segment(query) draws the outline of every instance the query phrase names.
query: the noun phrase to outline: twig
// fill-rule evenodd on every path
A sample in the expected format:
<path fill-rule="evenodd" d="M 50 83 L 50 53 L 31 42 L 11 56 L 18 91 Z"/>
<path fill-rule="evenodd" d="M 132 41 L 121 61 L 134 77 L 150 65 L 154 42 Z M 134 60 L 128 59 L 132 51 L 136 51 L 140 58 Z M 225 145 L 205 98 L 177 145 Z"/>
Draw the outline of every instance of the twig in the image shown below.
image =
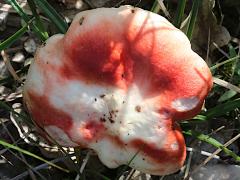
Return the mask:
<path fill-rule="evenodd" d="M 16 72 L 12 66 L 9 59 L 8 55 L 6 54 L 4 50 L 2 50 L 1 53 L 2 57 L 4 62 L 7 67 L 8 70 L 15 80 L 19 82 L 20 83 L 22 83 L 22 81 L 16 73 Z"/>
<path fill-rule="evenodd" d="M 225 128 L 225 126 L 222 126 L 214 130 L 210 133 L 208 135 L 216 134 L 218 132 Z"/>

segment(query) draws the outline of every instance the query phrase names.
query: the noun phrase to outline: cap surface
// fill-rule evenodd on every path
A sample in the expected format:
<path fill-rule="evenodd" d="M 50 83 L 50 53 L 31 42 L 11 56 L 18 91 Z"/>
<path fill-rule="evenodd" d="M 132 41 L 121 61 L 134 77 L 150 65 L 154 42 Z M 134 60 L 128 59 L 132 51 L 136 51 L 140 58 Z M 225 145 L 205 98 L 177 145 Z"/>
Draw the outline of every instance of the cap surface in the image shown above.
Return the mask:
<path fill-rule="evenodd" d="M 60 144 L 64 146 L 79 146 L 94 149 L 101 160 L 107 167 L 114 168 L 127 163 L 136 155 L 130 164 L 131 167 L 150 174 L 163 175 L 175 172 L 183 165 L 186 155 L 186 150 L 184 139 L 177 121 L 192 117 L 199 112 L 206 96 L 212 85 L 211 74 L 205 62 L 193 51 L 187 37 L 164 18 L 156 14 L 141 9 L 128 6 L 123 6 L 119 8 L 101 8 L 82 12 L 76 15 L 66 35 L 55 35 L 48 39 L 45 46 L 41 47 L 35 55 L 35 59 L 30 68 L 24 88 L 24 100 L 31 115 L 37 124 L 43 128 Z"/>

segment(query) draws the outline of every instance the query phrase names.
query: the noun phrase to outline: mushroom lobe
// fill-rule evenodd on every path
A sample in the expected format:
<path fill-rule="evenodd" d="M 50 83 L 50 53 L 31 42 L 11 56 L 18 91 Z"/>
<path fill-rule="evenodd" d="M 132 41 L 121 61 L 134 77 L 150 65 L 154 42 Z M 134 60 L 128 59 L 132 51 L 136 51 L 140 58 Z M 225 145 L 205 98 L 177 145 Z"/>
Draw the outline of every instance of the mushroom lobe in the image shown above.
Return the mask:
<path fill-rule="evenodd" d="M 199 112 L 204 100 L 212 86 L 211 74 L 207 65 L 191 48 L 190 42 L 184 34 L 164 18 L 156 14 L 141 9 L 128 6 L 123 6 L 119 8 L 101 8 L 82 12 L 76 15 L 69 29 L 65 35 L 59 34 L 53 36 L 48 39 L 45 46 L 39 48 L 35 56 L 35 61 L 31 64 L 24 88 L 24 101 L 34 121 L 61 145 L 74 147 L 78 146 L 92 149 L 96 152 L 103 163 L 110 168 L 114 168 L 129 162 L 135 156 L 131 162 L 130 166 L 143 172 L 158 175 L 166 175 L 177 171 L 183 165 L 186 155 L 186 149 L 184 139 L 177 121 L 191 118 Z"/>

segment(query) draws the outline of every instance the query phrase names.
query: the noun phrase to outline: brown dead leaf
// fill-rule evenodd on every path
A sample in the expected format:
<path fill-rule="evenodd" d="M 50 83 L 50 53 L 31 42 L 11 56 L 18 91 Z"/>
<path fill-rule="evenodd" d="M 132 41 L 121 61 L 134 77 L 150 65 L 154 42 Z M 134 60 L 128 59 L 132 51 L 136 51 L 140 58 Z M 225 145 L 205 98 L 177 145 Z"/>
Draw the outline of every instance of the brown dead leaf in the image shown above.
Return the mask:
<path fill-rule="evenodd" d="M 192 40 L 193 49 L 201 55 L 199 56 L 206 57 L 207 55 L 207 51 L 209 50 L 211 55 L 212 51 L 217 48 L 212 44 L 214 43 L 218 45 L 218 47 L 222 47 L 228 44 L 231 39 L 231 37 L 227 29 L 221 25 L 221 22 L 218 22 L 217 19 L 216 15 L 214 14 L 213 9 L 215 6 L 215 0 L 202 0 L 202 4 L 199 8 L 198 14 L 194 30 Z M 183 31 L 186 30 L 186 26 L 187 22 L 181 28 Z M 208 63 L 211 64 L 211 58 Z"/>

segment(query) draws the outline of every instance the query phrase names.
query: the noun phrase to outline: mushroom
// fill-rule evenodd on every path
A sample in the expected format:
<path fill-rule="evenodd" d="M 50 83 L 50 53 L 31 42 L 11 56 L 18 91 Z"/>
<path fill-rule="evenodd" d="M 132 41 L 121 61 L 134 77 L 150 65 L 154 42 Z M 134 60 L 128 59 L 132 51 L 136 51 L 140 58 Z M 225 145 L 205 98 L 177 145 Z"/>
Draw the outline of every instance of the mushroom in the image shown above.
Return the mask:
<path fill-rule="evenodd" d="M 178 123 L 180 120 L 192 118 L 200 111 L 205 98 L 212 86 L 212 79 L 210 71 L 204 60 L 191 50 L 190 42 L 185 35 L 162 16 L 137 8 L 129 6 L 123 6 L 119 8 L 102 8 L 81 12 L 75 16 L 69 29 L 65 35 L 61 34 L 54 35 L 47 40 L 46 44 L 39 48 L 35 56 L 35 60 L 31 65 L 24 88 L 24 101 L 34 121 L 62 146 L 90 148 L 94 150 L 103 164 L 110 168 L 115 168 L 124 164 L 143 172 L 156 175 L 164 175 L 176 172 L 183 165 L 186 155 L 185 141 Z"/>

